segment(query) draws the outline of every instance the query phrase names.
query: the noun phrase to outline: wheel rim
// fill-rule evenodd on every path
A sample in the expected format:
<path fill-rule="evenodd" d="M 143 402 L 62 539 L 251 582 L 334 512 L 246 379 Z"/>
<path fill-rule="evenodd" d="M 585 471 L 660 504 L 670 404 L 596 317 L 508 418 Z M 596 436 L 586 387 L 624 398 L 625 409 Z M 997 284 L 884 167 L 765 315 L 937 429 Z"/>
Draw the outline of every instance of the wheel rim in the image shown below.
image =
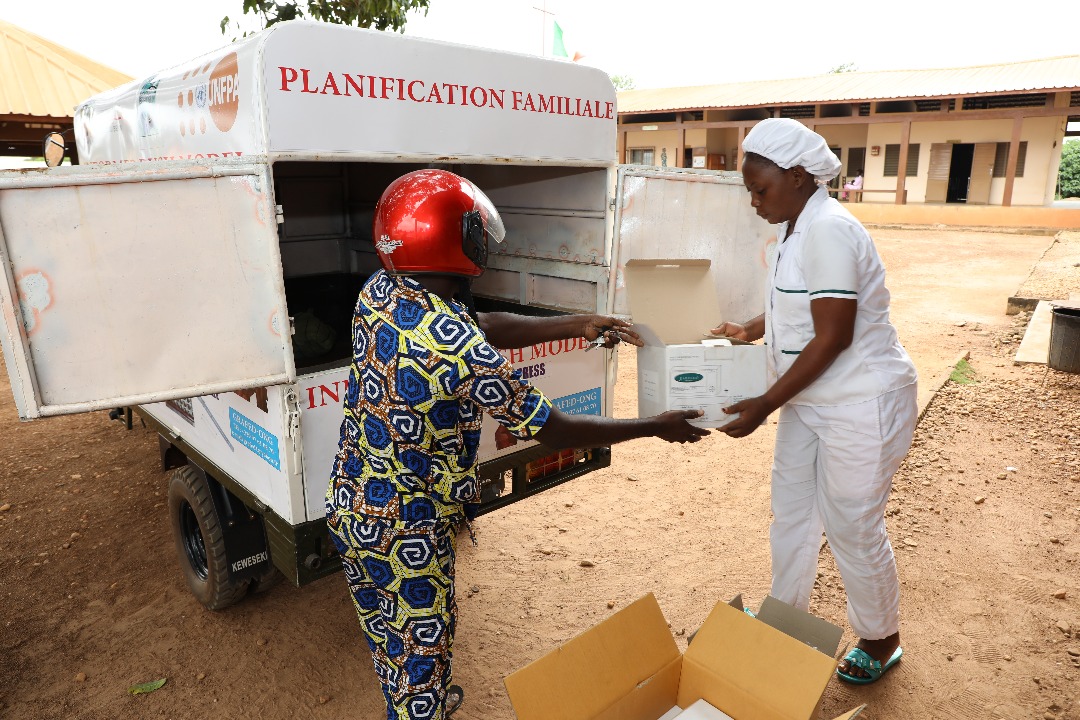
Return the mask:
<path fill-rule="evenodd" d="M 200 578 L 204 580 L 208 578 L 208 566 L 205 545 L 195 512 L 188 502 L 182 502 L 179 509 L 180 531 L 185 553 L 191 567 Z"/>

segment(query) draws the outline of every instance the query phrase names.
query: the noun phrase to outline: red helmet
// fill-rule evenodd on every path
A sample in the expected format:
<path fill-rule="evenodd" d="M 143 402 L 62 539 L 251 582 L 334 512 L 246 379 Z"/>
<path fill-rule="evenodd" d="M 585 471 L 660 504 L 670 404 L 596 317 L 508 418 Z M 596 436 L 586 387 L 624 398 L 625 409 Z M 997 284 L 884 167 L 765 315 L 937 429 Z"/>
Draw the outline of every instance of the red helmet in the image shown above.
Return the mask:
<path fill-rule="evenodd" d="M 375 208 L 373 230 L 375 248 L 384 268 L 392 274 L 439 274 L 470 277 L 481 276 L 486 266 L 489 241 L 502 242 L 506 232 L 498 212 L 483 192 L 467 179 L 445 170 L 427 169 L 408 173 L 393 181 L 383 193 Z"/>

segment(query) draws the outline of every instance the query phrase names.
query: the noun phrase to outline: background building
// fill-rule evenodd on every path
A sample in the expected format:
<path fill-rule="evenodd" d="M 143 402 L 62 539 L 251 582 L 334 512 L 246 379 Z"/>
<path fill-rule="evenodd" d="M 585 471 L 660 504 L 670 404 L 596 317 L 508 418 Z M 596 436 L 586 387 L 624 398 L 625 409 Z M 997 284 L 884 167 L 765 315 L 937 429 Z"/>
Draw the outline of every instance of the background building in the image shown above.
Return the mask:
<path fill-rule="evenodd" d="M 1049 206 L 1054 200 L 1062 143 L 1067 136 L 1080 136 L 1080 59 L 1079 55 L 1016 63 L 947 69 L 838 73 L 812 77 L 707 86 L 623 91 L 618 94 L 618 157 L 620 162 L 661 166 L 737 170 L 741 162 L 741 142 L 751 127 L 764 117 L 796 118 L 824 136 L 844 165 L 835 188 L 862 169 L 864 178 L 863 202 L 1024 206 Z"/>
<path fill-rule="evenodd" d="M 91 96 L 129 82 L 132 78 L 4 21 L 0 21 L 0 151 L 0 161 L 41 156 L 44 137 L 51 132 L 64 132 L 72 129 L 74 106 Z M 75 145 L 72 141 L 68 146 L 70 159 L 77 162 Z M 19 163 L 7 162 L 6 167 Z"/>

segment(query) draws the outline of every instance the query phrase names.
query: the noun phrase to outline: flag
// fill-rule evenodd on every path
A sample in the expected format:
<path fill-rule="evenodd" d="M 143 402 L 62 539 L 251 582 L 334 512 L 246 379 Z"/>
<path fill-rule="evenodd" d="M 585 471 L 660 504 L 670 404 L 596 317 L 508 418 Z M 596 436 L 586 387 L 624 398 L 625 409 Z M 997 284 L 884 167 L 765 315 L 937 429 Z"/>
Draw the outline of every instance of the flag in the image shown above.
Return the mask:
<path fill-rule="evenodd" d="M 552 55 L 570 59 L 575 62 L 584 57 L 581 53 L 576 51 L 572 54 L 567 51 L 563 30 L 557 22 L 553 22 L 553 34 Z"/>

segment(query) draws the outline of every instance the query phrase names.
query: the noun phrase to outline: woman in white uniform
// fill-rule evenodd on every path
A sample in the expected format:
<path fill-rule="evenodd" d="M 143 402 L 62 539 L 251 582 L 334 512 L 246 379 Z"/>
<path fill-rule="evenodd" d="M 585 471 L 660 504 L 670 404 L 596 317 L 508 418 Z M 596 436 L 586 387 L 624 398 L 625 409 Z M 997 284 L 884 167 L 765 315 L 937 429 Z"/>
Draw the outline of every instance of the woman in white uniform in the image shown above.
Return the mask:
<path fill-rule="evenodd" d="M 889 320 L 889 299 L 883 265 L 865 228 L 822 186 L 839 173 L 840 163 L 821 136 L 791 119 L 764 119 L 744 139 L 743 179 L 758 215 L 778 227 L 778 240 L 770 249 L 765 313 L 743 323 L 725 322 L 712 333 L 752 341 L 763 338 L 768 347 L 769 389 L 762 395 L 739 402 L 725 411 L 739 416 L 721 430 L 733 437 L 749 436 L 774 411 L 780 409 L 771 480 L 773 522 L 770 530 L 773 596 L 806 611 L 815 579 L 821 534 L 824 530 L 847 591 L 849 620 L 860 641 L 837 667 L 838 678 L 851 683 L 872 683 L 900 659 L 899 588 L 895 561 L 883 518 L 893 475 L 910 447 L 917 418 L 916 371 Z"/>

